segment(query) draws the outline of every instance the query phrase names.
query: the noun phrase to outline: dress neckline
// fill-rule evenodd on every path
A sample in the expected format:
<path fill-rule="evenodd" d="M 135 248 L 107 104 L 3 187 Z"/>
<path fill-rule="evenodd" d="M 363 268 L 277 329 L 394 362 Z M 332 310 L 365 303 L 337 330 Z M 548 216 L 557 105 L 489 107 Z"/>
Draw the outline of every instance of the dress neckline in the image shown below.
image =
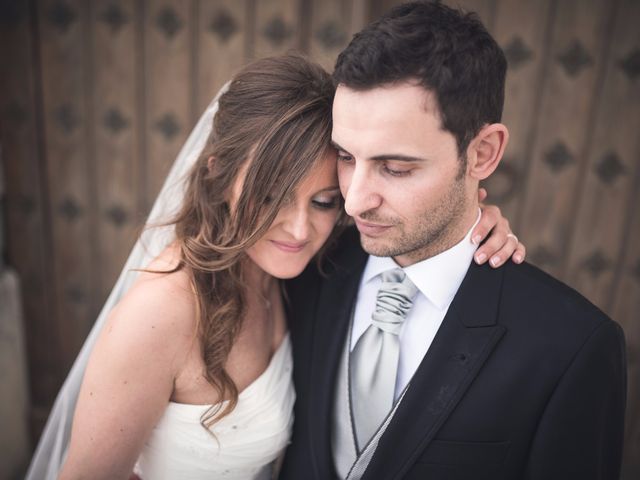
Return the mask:
<path fill-rule="evenodd" d="M 276 359 L 279 358 L 286 349 L 283 347 L 289 342 L 289 332 L 287 331 L 276 350 L 271 357 L 265 370 L 239 393 L 238 397 L 241 399 L 246 396 L 259 385 L 271 370 L 277 363 Z M 194 404 L 169 401 L 168 406 L 181 409 L 212 407 L 220 404 L 224 404 L 228 402 L 228 400 L 223 400 L 222 402 L 218 402 L 214 404 Z"/>

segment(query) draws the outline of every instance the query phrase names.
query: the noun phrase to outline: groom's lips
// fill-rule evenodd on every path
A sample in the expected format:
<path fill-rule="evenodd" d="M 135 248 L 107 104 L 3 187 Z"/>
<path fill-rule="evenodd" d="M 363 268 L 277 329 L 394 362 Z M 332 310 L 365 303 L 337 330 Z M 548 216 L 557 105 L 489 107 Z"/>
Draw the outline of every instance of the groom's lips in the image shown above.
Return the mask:
<path fill-rule="evenodd" d="M 379 235 L 383 233 L 391 227 L 391 225 L 385 225 L 368 222 L 366 222 L 356 218 L 355 221 L 357 227 L 360 233 L 369 236 L 375 236 Z"/>

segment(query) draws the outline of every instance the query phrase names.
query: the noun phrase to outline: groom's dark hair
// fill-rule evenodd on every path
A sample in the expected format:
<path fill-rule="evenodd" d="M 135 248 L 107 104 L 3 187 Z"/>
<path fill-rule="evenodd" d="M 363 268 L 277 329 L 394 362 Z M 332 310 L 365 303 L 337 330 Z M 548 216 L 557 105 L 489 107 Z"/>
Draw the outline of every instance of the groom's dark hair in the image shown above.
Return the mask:
<path fill-rule="evenodd" d="M 401 4 L 354 36 L 353 40 L 338 57 L 333 76 L 335 85 L 342 84 L 355 90 L 365 90 L 402 81 L 414 80 L 436 96 L 443 129 L 452 133 L 456 138 L 459 154 L 463 157 L 469 143 L 484 125 L 501 121 L 503 107 L 505 79 L 507 63 L 503 51 L 487 31 L 475 13 L 465 13 L 442 4 L 422 1 Z"/>

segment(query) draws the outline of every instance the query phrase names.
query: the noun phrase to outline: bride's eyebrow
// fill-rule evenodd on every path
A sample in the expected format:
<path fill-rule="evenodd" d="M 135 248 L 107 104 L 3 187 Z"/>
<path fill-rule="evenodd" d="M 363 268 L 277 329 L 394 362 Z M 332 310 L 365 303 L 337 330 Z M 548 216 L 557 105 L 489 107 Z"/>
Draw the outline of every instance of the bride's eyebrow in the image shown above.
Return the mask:
<path fill-rule="evenodd" d="M 339 191 L 340 191 L 338 186 L 330 186 L 318 190 L 313 192 L 312 196 L 316 196 L 325 193 L 339 193 Z"/>
<path fill-rule="evenodd" d="M 339 186 L 337 185 L 333 186 L 330 186 L 317 191 L 316 193 L 321 193 L 335 191 L 339 191 Z"/>

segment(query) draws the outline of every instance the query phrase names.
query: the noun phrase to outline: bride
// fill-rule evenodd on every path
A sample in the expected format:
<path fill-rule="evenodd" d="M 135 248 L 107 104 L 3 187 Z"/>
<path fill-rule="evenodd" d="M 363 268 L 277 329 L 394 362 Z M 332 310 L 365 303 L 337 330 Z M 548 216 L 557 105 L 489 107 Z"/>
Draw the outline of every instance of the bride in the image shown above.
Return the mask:
<path fill-rule="evenodd" d="M 322 68 L 296 55 L 260 59 L 240 71 L 204 114 L 180 154 L 152 212 L 149 227 L 138 242 L 58 398 L 27 475 L 31 479 L 129 478 L 133 473 L 144 480 L 225 478 L 265 480 L 274 476 L 274 464 L 289 440 L 295 395 L 291 379 L 291 357 L 281 280 L 298 276 L 347 221 L 337 181 L 335 153 L 330 146 L 332 101 L 334 91 L 330 77 Z M 490 240 L 482 248 L 488 257 L 499 251 L 503 260 L 516 251 L 522 261 L 524 248 L 507 241 L 510 230 L 495 208 L 486 207 L 474 234 L 494 230 Z M 156 225 L 171 213 L 169 224 Z"/>

